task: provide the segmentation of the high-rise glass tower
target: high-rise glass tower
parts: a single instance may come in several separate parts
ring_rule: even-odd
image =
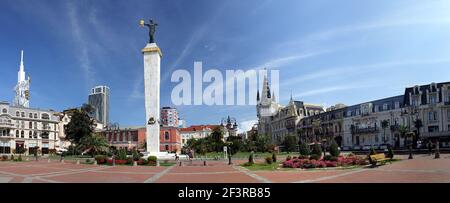
[[[94,109],[94,111],[92,117],[94,118],[100,123],[107,125],[109,124],[109,105],[110,91],[109,87],[105,86],[95,86],[97,87],[92,88],[90,95],[89,93],[88,104],[91,105]]]

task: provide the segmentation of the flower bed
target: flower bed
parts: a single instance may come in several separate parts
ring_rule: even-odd
[[[291,159],[288,159],[282,163],[284,169],[285,168],[304,168],[302,169],[317,168],[336,167],[341,166],[345,167],[347,166],[362,165],[366,165],[368,164],[367,160],[361,158],[353,155],[351,156],[346,156],[348,157],[341,156],[337,157],[337,162],[336,159],[328,160],[320,159],[322,160],[309,159],[305,159],[301,156],[302,159],[295,157]]]
[[[115,160],[115,164],[118,165],[125,165],[127,162],[127,160]],[[108,159],[107,163],[111,165],[113,164],[113,160],[112,159]]]

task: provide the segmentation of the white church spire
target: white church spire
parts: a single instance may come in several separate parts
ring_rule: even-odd
[[[21,50],[21,54],[20,65],[18,73],[18,79],[17,84],[15,88],[15,94],[16,92],[14,103],[15,106],[25,107],[29,107],[29,99],[30,91],[29,93],[30,78],[26,79],[26,77],[24,69],[23,50]]]

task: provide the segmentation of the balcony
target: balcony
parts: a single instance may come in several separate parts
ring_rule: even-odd
[[[10,128],[14,127],[14,124],[6,122],[0,122],[0,128]]]
[[[379,132],[379,128],[377,127],[368,127],[366,128],[357,128],[352,131],[353,134],[362,134],[377,133]]]

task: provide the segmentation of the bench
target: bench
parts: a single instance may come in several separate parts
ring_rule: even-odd
[[[372,165],[373,166],[377,165],[377,163],[385,164],[387,160],[388,161],[391,161],[391,159],[387,157],[386,157],[384,153],[378,153],[380,154],[371,155],[370,154],[369,159]]]

